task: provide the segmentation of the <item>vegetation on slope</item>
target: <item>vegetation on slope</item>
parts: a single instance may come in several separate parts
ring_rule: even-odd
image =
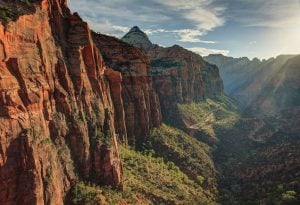
[[[14,1],[1,1],[0,4],[0,20],[4,22],[5,24],[12,20],[15,20],[19,17],[17,16],[23,15],[27,13],[32,12],[35,8],[34,9],[34,4],[35,0],[16,0]]]
[[[229,129],[234,126],[239,119],[239,113],[238,107],[235,101],[224,95],[216,99],[207,99],[201,102],[196,103],[184,104],[178,104],[179,108],[182,114],[185,119],[187,125],[192,129],[197,129],[202,131],[202,133],[206,134],[212,137],[216,137],[222,133],[222,131]]]
[[[248,113],[243,113],[237,109],[235,102],[224,96],[214,100],[208,99],[204,102],[179,105],[182,114],[186,121],[191,124],[192,129],[200,130],[198,134],[208,135],[216,138],[221,141],[214,143],[216,148],[214,154],[215,164],[218,164],[220,193],[220,201],[224,204],[232,205],[237,204],[295,204],[299,203],[300,183],[299,179],[300,173],[300,151],[296,148],[300,146],[299,139],[295,136],[288,135],[280,129],[277,119],[268,117],[259,118]],[[280,191],[277,187],[281,187]]]
[[[201,185],[205,190],[206,194],[213,198],[217,195],[216,172],[211,156],[212,148],[205,144],[188,135],[184,132],[180,130],[166,125],[162,125],[161,127],[153,130],[148,140],[145,144],[145,148],[149,150],[155,155],[153,156],[162,157],[167,161],[171,161],[175,163],[180,169],[183,172],[191,179]]]
[[[71,192],[71,196],[72,198],[70,203],[72,203],[75,205],[98,205],[105,204],[105,199],[103,195],[102,194],[102,190],[97,186],[89,184],[86,184],[82,182],[78,182],[72,189]]]
[[[80,182],[72,189],[72,201],[75,205],[80,204],[164,204],[186,204],[205,205],[216,204],[214,196],[204,189],[204,181],[208,180],[199,175],[196,180],[191,180],[176,164],[179,162],[179,158],[172,158],[176,160],[175,163],[154,155],[153,151],[148,150],[142,151],[136,151],[132,149],[121,147],[121,155],[123,162],[123,191],[114,190],[109,187],[100,187]],[[152,132],[157,133],[160,129],[164,132],[167,129],[175,135],[179,133],[185,134],[180,131],[170,128],[165,125]],[[195,162],[195,167],[200,166],[196,164],[201,162],[202,159],[196,160],[197,153],[192,160],[187,161],[191,169]],[[169,132],[169,136],[164,137],[164,140],[171,141],[173,136]],[[187,143],[193,143],[184,141],[186,140],[191,140],[184,137],[181,141],[186,147]],[[204,146],[199,147],[207,152],[209,148]],[[175,142],[176,147],[181,145],[176,142]],[[169,156],[168,151],[166,151],[166,156]],[[206,166],[213,166],[211,163]],[[209,174],[202,173],[204,176]],[[176,150],[178,148],[172,147]],[[205,152],[203,155],[207,155]]]

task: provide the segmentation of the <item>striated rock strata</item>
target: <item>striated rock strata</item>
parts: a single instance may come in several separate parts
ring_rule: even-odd
[[[219,75],[219,71],[217,67],[206,62],[200,56],[177,45],[167,48],[152,44],[144,32],[142,32],[139,28],[135,26],[122,38],[123,41],[133,45],[138,48],[144,51],[151,61],[151,73],[153,77],[153,82],[155,89],[159,96],[164,121],[180,126],[182,123],[178,117],[179,113],[177,106],[178,103],[187,103],[200,101],[206,98],[213,98],[222,94],[223,92],[223,84]]]
[[[118,91],[114,90],[112,94],[116,108],[120,106],[118,105],[124,104],[124,109],[125,117],[121,110],[118,112],[116,117],[119,131],[124,137],[127,133],[130,144],[143,142],[145,137],[149,135],[152,128],[157,127],[161,124],[162,119],[160,111],[160,105],[158,97],[152,86],[152,80],[150,72],[150,63],[148,59],[140,50],[121,41],[115,38],[99,34],[94,34],[94,39],[104,58],[104,59],[109,66],[114,69],[115,75],[122,74],[122,90],[118,89]],[[116,87],[116,80],[110,80],[111,87]],[[121,122],[119,120],[125,118],[125,127]],[[121,92],[122,98],[114,94]]]
[[[120,83],[120,77],[107,69],[101,56],[93,41],[88,25],[76,14],[71,14],[64,0],[43,0],[32,3],[35,11],[0,25],[0,168],[0,205],[19,204],[62,204],[66,193],[77,179],[86,180],[91,180],[95,183],[119,186],[121,182],[121,167],[114,125],[115,120],[115,112],[110,94],[112,90],[118,90],[118,86],[110,87],[109,81],[115,79]],[[120,92],[114,92],[113,99],[121,98]]]
[[[78,180],[89,181],[96,184],[122,187],[121,179],[122,171],[118,148],[118,139],[131,144],[143,143],[153,127],[158,127],[162,120],[160,109],[161,104],[165,120],[176,120],[178,115],[177,103],[187,103],[222,94],[222,81],[220,80],[217,67],[207,64],[201,57],[178,46],[167,48],[155,46],[147,39],[142,42],[144,52],[117,39],[92,33],[87,25],[76,13],[72,14],[67,7],[66,0],[17,1],[0,1],[10,11],[14,11],[11,17],[4,18],[1,12],[0,39],[0,200],[0,205],[21,204],[63,204],[69,190]],[[131,33],[141,32],[136,26]],[[147,35],[143,34],[137,38],[141,40]]]

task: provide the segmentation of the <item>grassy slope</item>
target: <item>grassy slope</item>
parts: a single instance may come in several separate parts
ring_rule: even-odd
[[[132,193],[141,198],[146,199],[154,204],[162,203],[167,204],[213,204],[211,200],[206,196],[202,187],[194,181],[190,180],[174,163],[165,161],[163,158],[158,158],[154,157],[150,154],[144,154],[132,150],[122,149],[121,151],[124,164],[124,183],[125,193],[128,192]]]
[[[211,154],[212,148],[205,144],[193,138],[182,131],[166,125],[162,125],[160,128],[154,129],[151,133],[149,140],[145,145],[146,149],[152,149],[155,156],[159,157],[163,157],[165,160],[174,162],[180,169],[182,171],[191,179],[202,185],[207,195],[213,198],[217,195],[216,175],[216,171],[213,163]]]
[[[172,162],[167,161],[162,158],[152,156],[152,151],[140,152],[127,148],[121,147],[121,154],[123,162],[123,167],[124,171],[123,176],[123,192],[117,191],[107,187],[83,186],[82,183],[78,183],[77,190],[77,197],[75,194],[76,192],[74,187],[73,192],[73,201],[78,203],[79,202],[86,202],[83,204],[100,204],[100,198],[108,204],[196,204],[208,204],[215,204],[213,196],[207,193],[204,189],[201,184],[192,180],[184,173]],[[93,196],[97,196],[98,200],[92,200]],[[92,203],[86,203],[88,199]]]
[[[217,100],[207,99],[204,101],[198,103],[184,104],[180,104],[179,107],[182,113],[184,118],[193,119],[190,121],[195,122],[190,125],[200,130],[204,133],[210,136],[215,137],[223,133],[215,133],[220,132],[225,129],[229,129],[234,126],[235,123],[239,120],[238,107],[234,101],[224,95]],[[217,127],[219,129],[214,129]]]

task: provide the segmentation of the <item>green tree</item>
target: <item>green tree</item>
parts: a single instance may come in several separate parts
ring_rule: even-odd
[[[281,199],[282,197],[282,201],[283,203],[281,204],[296,204],[297,200],[297,194],[296,192],[292,190],[289,190],[283,193]]]

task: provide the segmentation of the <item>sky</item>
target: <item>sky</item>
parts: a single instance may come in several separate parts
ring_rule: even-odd
[[[122,38],[133,26],[139,26],[143,31],[147,33],[152,43],[158,44],[162,46],[171,46],[176,44],[198,53],[203,56],[213,53],[219,53],[230,56],[237,57],[247,56],[251,58],[257,57],[261,59],[265,59],[283,54],[300,54],[300,0],[89,0],[85,1],[79,0],[68,0],[70,8],[72,12],[78,12],[83,19],[87,22],[94,31]]]

